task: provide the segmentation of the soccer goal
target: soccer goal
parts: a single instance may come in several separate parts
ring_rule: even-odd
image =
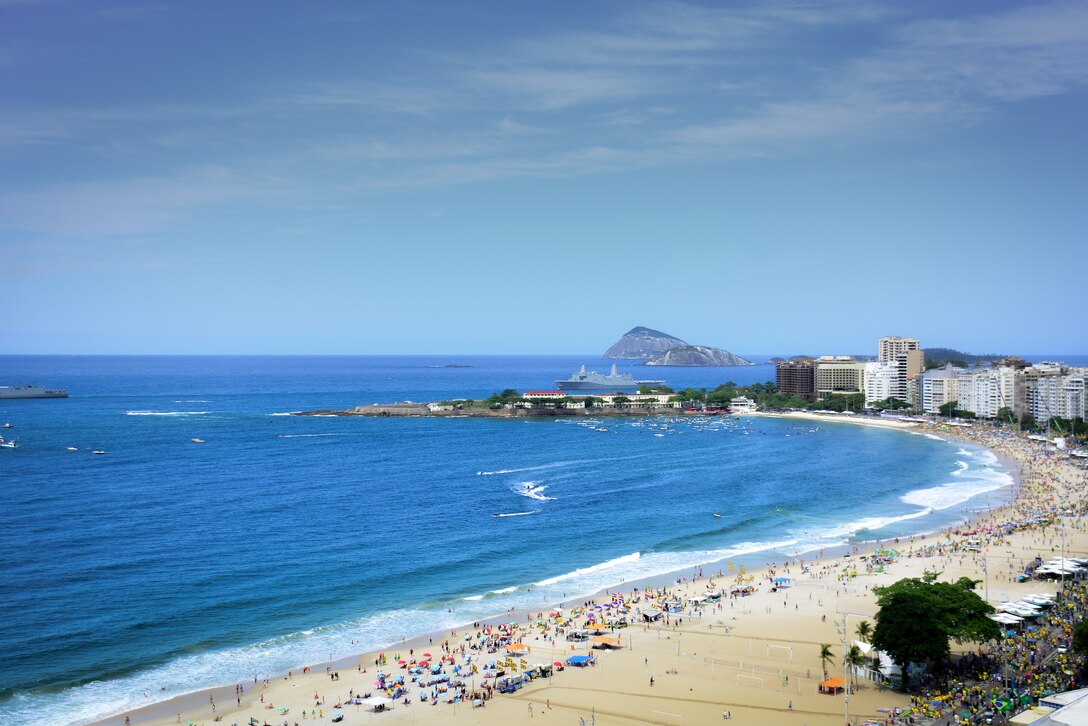
[[[764,687],[764,679],[761,677],[741,673],[743,674],[737,674],[736,679],[736,684],[738,687],[742,684],[742,680],[745,681],[745,685],[750,685],[754,686],[758,684],[758,687],[762,690]]]
[[[770,644],[766,646],[767,652],[767,657],[772,657],[772,649],[779,651],[786,651],[788,662],[792,663],[793,657],[793,648],[789,645],[784,645]]]

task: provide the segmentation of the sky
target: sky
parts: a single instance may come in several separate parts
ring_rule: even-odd
[[[600,2],[357,2],[0,0],[0,354],[526,354],[602,352],[633,325],[739,353],[875,353],[878,337],[898,334],[972,353],[1088,353],[1088,143],[1088,4],[1081,2],[922,1]]]

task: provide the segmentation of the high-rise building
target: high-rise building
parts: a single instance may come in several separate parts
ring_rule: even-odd
[[[896,379],[890,396],[905,402],[916,403],[911,400],[909,381],[921,373],[924,369],[924,354],[917,339],[886,336],[878,340],[878,362],[895,364],[896,370]]]
[[[874,361],[864,363],[864,377],[863,386],[865,394],[865,405],[870,406],[873,402],[882,401],[894,397],[906,400],[895,395],[898,385],[898,367],[895,362],[891,361],[878,362]]]
[[[878,362],[884,362],[895,361],[899,354],[914,350],[920,350],[920,342],[916,339],[893,336],[887,336],[879,339],[878,344]]]
[[[934,414],[940,413],[940,407],[947,403],[958,400],[958,386],[961,379],[969,375],[966,369],[960,369],[949,364],[944,367],[926,371],[919,376],[921,383],[921,407],[924,412]]]
[[[795,358],[789,360],[779,361],[776,366],[776,388],[779,393],[794,395],[810,400],[815,400],[815,367],[814,360],[810,358]]]
[[[1012,367],[1004,367],[978,369],[965,374],[957,381],[957,409],[973,412],[978,418],[996,418],[1000,410],[1004,408],[1013,409],[1016,373]]]
[[[1024,370],[1023,374],[1024,394],[1026,411],[1038,422],[1043,422],[1055,417],[1065,419],[1088,418],[1088,369],[1082,368],[1069,369],[1056,364],[1041,364]]]
[[[1059,378],[1068,370],[1059,363],[1047,362],[1040,362],[1023,369],[1018,373],[1015,383],[1013,408],[1017,419],[1027,416],[1036,417],[1037,413],[1043,413],[1043,419],[1058,414],[1047,414],[1046,410],[1052,402],[1045,394],[1055,386],[1045,381],[1052,378]],[[1039,394],[1040,388],[1045,393]]]
[[[848,395],[864,392],[864,375],[865,363],[857,360],[850,356],[821,356],[816,362],[815,386],[817,399],[825,399],[832,395]]]

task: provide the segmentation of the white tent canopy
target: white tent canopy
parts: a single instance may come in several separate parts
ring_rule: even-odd
[[[373,708],[384,707],[388,708],[393,704],[393,700],[389,698],[381,696],[372,696],[363,700],[363,704]]]

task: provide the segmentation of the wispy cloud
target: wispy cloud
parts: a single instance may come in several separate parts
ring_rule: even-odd
[[[185,212],[267,196],[275,192],[269,184],[241,178],[226,169],[210,167],[187,170],[170,177],[153,177],[79,183],[8,194],[0,198],[0,229],[15,230],[74,239],[91,239],[145,234],[174,222]]]
[[[1088,84],[1088,6],[1078,3],[1035,4],[953,20],[904,21],[900,5],[844,0],[840,2],[760,2],[724,8],[669,2],[634,6],[610,22],[573,31],[525,34],[471,50],[402,51],[412,62],[312,81],[302,77],[276,85],[247,87],[233,103],[152,104],[113,108],[0,109],[0,148],[13,155],[48,144],[104,157],[161,158],[159,171],[113,181],[88,181],[9,193],[0,198],[0,227],[75,237],[140,234],[176,223],[183,215],[228,201],[277,204],[289,186],[273,179],[297,179],[290,187],[334,202],[379,188],[449,185],[518,177],[548,178],[769,155],[911,137],[920,129],[978,124],[1006,104],[1046,95],[1076,92]],[[834,44],[827,37],[864,26],[866,42]]]
[[[868,55],[848,58],[823,70],[806,97],[794,91],[794,99],[778,97],[745,114],[672,130],[667,136],[686,145],[704,145],[710,150],[734,153],[747,147],[753,153],[767,153],[771,148],[786,149],[816,138],[837,139],[847,143],[906,135],[934,123],[971,126],[992,113],[994,104],[1068,92],[1088,83],[1088,9],[1060,4],[1019,9],[1008,13],[954,21],[929,21],[905,24],[891,33],[890,43]]]

